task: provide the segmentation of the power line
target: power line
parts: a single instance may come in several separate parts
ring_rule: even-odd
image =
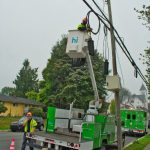
[[[135,62],[131,56],[129,52],[124,43],[120,37],[117,31],[114,27],[110,22],[108,18],[106,16],[101,9],[94,0],[92,0],[93,2],[100,11],[104,17],[113,29],[117,35],[121,43],[125,49],[128,55],[128,57],[126,54],[123,49],[122,49],[125,54],[128,58],[131,63],[135,69],[135,72],[136,70],[147,85],[148,83],[148,82],[145,77],[142,73],[138,66],[135,64]],[[120,47],[120,44],[119,45]]]
[[[104,18],[93,10],[93,9],[86,0],[83,0],[84,3],[90,8],[90,12],[93,12],[102,23],[106,26],[108,30],[110,30],[110,26],[109,28],[108,26],[105,22],[106,20],[108,24],[109,22],[109,24],[113,29],[115,33],[119,39],[119,41],[116,37],[115,35],[115,39],[118,44],[128,59],[139,75],[147,85],[148,83],[148,82],[145,77],[142,73],[138,66],[136,64],[133,58],[132,58],[130,53],[122,40],[119,35],[117,31],[114,27],[110,22],[101,9],[96,3],[94,0],[92,0],[93,2],[99,10],[104,17]]]

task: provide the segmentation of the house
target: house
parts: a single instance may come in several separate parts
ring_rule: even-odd
[[[144,85],[142,84],[141,88],[139,89],[140,93],[138,94],[134,94],[130,96],[124,96],[124,99],[122,104],[123,106],[122,107],[127,105],[135,109],[140,109],[144,110],[147,109],[147,91]]]
[[[30,106],[31,107],[42,107],[45,105],[41,103],[34,100],[31,100],[23,98],[11,96],[8,96],[0,94],[0,103],[3,103],[6,108],[7,106],[7,111],[5,113],[1,113],[0,116],[23,116],[25,112],[27,112]]]

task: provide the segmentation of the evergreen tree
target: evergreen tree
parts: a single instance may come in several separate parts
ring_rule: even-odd
[[[27,92],[33,91],[37,92],[39,91],[38,82],[38,73],[37,75],[38,68],[36,68],[32,69],[31,67],[28,59],[25,59],[23,63],[23,66],[19,72],[16,78],[13,82],[15,85],[15,95],[19,97],[26,97],[24,98],[28,97],[26,95]]]
[[[87,108],[89,101],[93,100],[94,98],[94,94],[90,77],[87,67],[86,63],[83,65],[79,67],[73,67],[72,64],[72,59],[68,57],[65,51],[66,51],[67,38],[64,36],[61,41],[57,42],[55,46],[53,47],[51,57],[48,61],[46,68],[43,71],[43,78],[44,80],[40,82],[40,86],[39,99],[40,99],[46,103],[51,105],[55,105],[66,108],[68,104],[75,100],[75,106],[78,107],[83,108]],[[106,93],[105,91],[104,84],[105,86],[105,81],[102,70],[103,70],[103,60],[101,56],[97,53],[96,52],[96,56],[92,57],[93,66],[97,83],[98,90],[100,97],[104,97]]]

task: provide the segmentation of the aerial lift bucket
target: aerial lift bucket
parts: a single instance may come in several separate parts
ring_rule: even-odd
[[[89,32],[84,31],[86,32],[83,31],[75,30],[69,30],[67,45],[66,50],[67,55],[71,58],[85,58],[86,56],[86,55],[85,51],[88,45],[87,41],[89,40],[90,36],[88,33]]]

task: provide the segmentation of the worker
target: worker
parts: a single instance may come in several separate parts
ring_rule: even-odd
[[[82,21],[81,24],[78,25],[77,29],[81,31],[90,31],[88,32],[92,31],[92,30],[89,25],[88,22],[88,20],[86,16]]]
[[[37,122],[32,118],[32,114],[33,113],[29,112],[26,114],[26,118],[24,122],[23,123],[24,128],[24,132],[22,146],[21,150],[25,150],[27,141],[28,140],[30,144],[33,144],[33,140],[31,139],[27,139],[26,135],[29,134],[27,135],[31,137],[33,134],[36,128],[37,124]],[[33,150],[33,147],[30,146],[30,150]]]
[[[86,31],[87,27],[86,29],[87,22],[87,18],[84,18],[81,23],[82,24],[79,24],[77,28],[78,28],[78,30],[82,31]]]

